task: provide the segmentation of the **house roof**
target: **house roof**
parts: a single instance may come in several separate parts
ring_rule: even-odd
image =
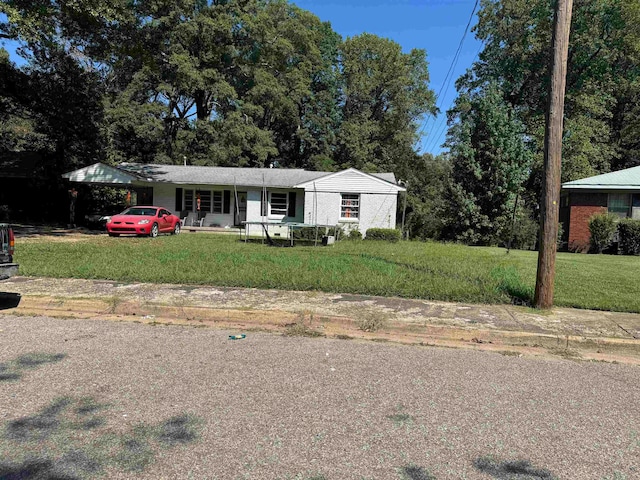
[[[362,177],[366,177],[373,178],[375,182],[376,182],[382,186],[390,187],[390,183],[395,192],[406,191],[405,187],[400,186],[396,183],[394,173],[388,173],[372,174],[360,171],[354,168],[350,168],[345,170],[325,174],[322,178],[322,182],[329,180],[336,177],[347,175],[352,172]],[[314,179],[309,181],[303,182],[300,184],[294,186],[297,188],[308,188],[318,179]]]
[[[566,190],[582,189],[595,190],[640,190],[640,166],[630,168],[626,169],[568,182],[562,184],[562,188]]]
[[[330,175],[335,172],[327,172],[309,171],[298,169],[218,167],[123,163],[112,169],[120,171],[134,180],[152,183],[188,184],[199,185],[233,185],[249,187],[294,188],[301,184]],[[89,183],[100,183],[92,182],[87,170],[96,169],[99,164],[95,164],[73,172],[68,172],[62,176],[73,181],[81,181]],[[377,173],[372,175],[384,181],[396,184],[394,173]],[[77,174],[83,171],[83,175]]]
[[[100,163],[96,163],[80,169],[63,174],[62,177],[74,182],[116,186],[121,185],[130,185],[140,178],[135,175],[114,167]]]

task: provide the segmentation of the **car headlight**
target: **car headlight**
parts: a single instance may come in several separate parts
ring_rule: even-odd
[[[147,219],[143,219],[145,220],[141,220],[137,223],[140,225],[147,224],[151,221]]]

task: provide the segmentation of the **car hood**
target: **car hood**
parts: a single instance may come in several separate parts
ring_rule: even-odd
[[[142,220],[147,220],[151,221],[156,218],[152,216],[136,215],[115,215],[111,217],[111,222],[128,222],[137,223]]]

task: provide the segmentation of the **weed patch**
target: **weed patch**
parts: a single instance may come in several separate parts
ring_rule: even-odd
[[[387,314],[380,312],[368,312],[365,317],[358,320],[357,324],[359,329],[365,332],[375,332],[379,330],[384,329],[387,325],[389,321],[389,317]]]
[[[388,415],[387,418],[393,421],[396,426],[402,426],[406,424],[412,424],[413,422],[413,417],[410,415],[406,413],[396,413],[398,414]]]
[[[314,319],[313,313],[302,312],[298,316],[296,322],[285,325],[285,336],[294,336],[317,337],[322,337],[326,336],[324,333],[317,330],[312,327]]]

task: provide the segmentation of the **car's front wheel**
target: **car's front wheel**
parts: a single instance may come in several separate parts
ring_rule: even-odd
[[[159,232],[158,225],[157,223],[154,223],[151,228],[149,235],[149,236],[153,238],[157,237]]]
[[[177,222],[174,227],[173,232],[174,235],[178,235],[180,232],[181,231],[180,222]]]
[[[111,237],[118,237],[119,235],[119,234],[111,232],[108,232],[108,235]]]

